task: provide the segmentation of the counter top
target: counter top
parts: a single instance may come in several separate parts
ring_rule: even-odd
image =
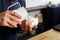
[[[56,31],[52,29],[50,30],[48,30],[48,31],[41,34],[37,35],[36,36],[29,39],[27,40],[60,40],[60,32]]]

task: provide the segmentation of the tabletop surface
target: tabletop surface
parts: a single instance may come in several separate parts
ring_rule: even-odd
[[[60,32],[56,31],[52,29],[48,31],[38,35],[27,40],[60,40]]]

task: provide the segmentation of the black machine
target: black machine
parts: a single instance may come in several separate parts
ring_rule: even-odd
[[[43,15],[43,20],[44,26],[44,30],[48,30],[52,28],[54,28],[52,27],[58,24],[60,24],[60,6],[55,7],[51,7],[47,6],[46,8],[41,9],[41,11]]]

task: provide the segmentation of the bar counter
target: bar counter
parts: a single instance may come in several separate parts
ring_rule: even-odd
[[[41,34],[39,34],[33,37],[28,39],[29,40],[60,40],[60,32],[57,31],[53,29],[51,29]]]

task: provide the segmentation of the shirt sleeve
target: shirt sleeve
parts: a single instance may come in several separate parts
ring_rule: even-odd
[[[26,7],[26,1],[24,0],[18,0],[21,5],[22,6]]]
[[[7,8],[9,5],[9,1],[7,0],[0,0],[0,12],[2,12],[6,10],[7,10]]]
[[[3,11],[2,0],[0,0],[0,12],[2,12]]]

